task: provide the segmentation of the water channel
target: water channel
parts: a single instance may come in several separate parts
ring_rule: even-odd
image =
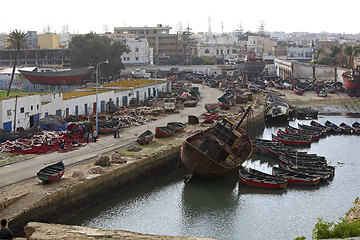
[[[71,219],[65,223],[114,230],[125,230],[148,234],[210,238],[222,240],[293,239],[299,236],[304,236],[311,240],[312,230],[318,218],[322,218],[326,221],[338,222],[353,205],[355,198],[360,196],[360,160],[359,155],[360,135],[330,135],[315,142],[308,148],[299,149],[307,152],[325,156],[329,164],[336,167],[334,179],[330,182],[313,187],[289,187],[284,191],[269,191],[240,186],[237,181],[237,174],[215,181],[195,181],[185,184],[184,179],[185,170],[181,168],[168,175],[143,185],[87,211],[76,217]],[[271,172],[271,165],[277,165],[277,160],[268,156],[253,154],[252,159],[245,164],[267,172]],[[350,125],[356,121],[360,121],[360,117],[332,116],[320,116],[317,121],[324,124],[327,119],[337,124],[344,122]],[[271,139],[271,133],[276,133],[279,128],[284,129],[284,126],[267,127],[259,138]],[[309,124],[310,120],[295,120],[288,123],[295,127],[299,123]]]

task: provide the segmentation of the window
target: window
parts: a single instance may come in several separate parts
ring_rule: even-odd
[[[207,54],[209,54],[210,50],[209,52],[209,49],[206,49],[205,52]]]
[[[139,48],[137,46],[135,49],[136,52],[139,52]]]
[[[37,110],[39,110],[39,104],[37,104]]]
[[[7,111],[7,116],[11,116],[11,109],[10,109],[8,110]]]
[[[136,61],[140,60],[139,59],[139,57],[136,57]]]
[[[31,105],[31,110],[33,110],[33,105]]]
[[[20,113],[24,113],[24,107],[21,107],[20,109]]]

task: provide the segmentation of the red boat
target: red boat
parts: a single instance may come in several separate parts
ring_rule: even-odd
[[[65,166],[62,161],[59,162],[45,167],[37,172],[37,177],[45,183],[48,183],[58,181],[63,177],[65,170]]]
[[[137,139],[137,143],[139,143],[141,145],[149,144],[153,139],[154,135],[150,130],[148,130],[139,135],[139,137]]]
[[[273,167],[273,175],[283,177],[287,180],[289,184],[304,185],[310,185],[310,186],[318,184],[320,181],[320,177],[316,176],[314,176],[303,173],[296,172],[289,170],[276,167]]]
[[[161,127],[156,127],[155,130],[155,136],[156,138],[163,137],[168,137],[174,134],[176,129],[165,126],[159,126]]]
[[[40,72],[32,71],[19,70],[20,73],[33,84],[56,85],[63,85],[61,84],[69,85],[73,85],[77,83],[79,81],[85,76],[89,74],[94,68],[89,66],[90,67],[85,67],[76,69],[59,71]]]
[[[283,189],[287,187],[287,181],[285,178],[276,176],[269,174],[253,169],[249,168],[248,171],[245,167],[240,167],[239,170],[239,182],[245,185],[253,187],[272,189]]]
[[[277,136],[273,134],[272,133],[272,138],[273,140],[278,141],[284,144],[285,145],[310,145],[311,143],[311,142],[310,138],[300,138],[292,137],[294,138],[289,137]]]
[[[359,97],[360,95],[360,66],[357,66],[354,70],[353,68],[349,71],[345,72],[342,74],[344,85],[347,90],[347,91],[350,96],[354,96]]]

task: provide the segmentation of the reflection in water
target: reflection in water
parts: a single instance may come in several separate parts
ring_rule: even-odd
[[[233,236],[234,234],[233,230],[236,226],[236,210],[239,205],[241,205],[240,198],[237,192],[237,187],[238,174],[236,173],[229,176],[215,180],[195,179],[190,182],[183,185],[182,192],[182,227],[186,232],[186,236],[194,236],[208,238],[225,239],[226,236]],[[201,226],[206,226],[207,231],[203,231]]]

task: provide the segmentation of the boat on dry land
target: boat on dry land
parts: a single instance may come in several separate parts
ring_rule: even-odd
[[[239,127],[250,111],[254,103],[252,103],[240,117],[242,118],[237,122],[235,120],[225,117],[215,123],[207,129],[199,131],[185,139],[181,148],[181,161],[190,173],[190,177],[194,175],[210,178],[214,178],[230,174],[234,171],[244,162],[249,158],[253,150],[253,146],[250,138],[245,131]]]
[[[37,174],[38,178],[44,182],[44,183],[48,183],[58,181],[63,177],[65,170],[65,166],[61,160],[60,162],[47,166],[44,168],[38,171]]]
[[[149,130],[148,130],[144,132],[138,136],[137,141],[138,144],[143,145],[148,144],[153,140],[154,136],[153,132]]]
[[[90,67],[86,67],[68,70],[48,71],[43,72],[31,71],[19,70],[20,73],[33,84],[56,85],[63,85],[61,84],[70,85],[74,85],[84,77],[90,73],[95,68],[88,66]]]
[[[360,95],[360,66],[355,67],[357,68],[352,68],[352,69],[342,74],[344,85],[347,91],[350,96],[354,96],[359,97]]]
[[[175,129],[173,128],[172,128],[165,126],[160,126],[155,128],[155,137],[158,138],[165,137],[169,137],[175,133]]]

